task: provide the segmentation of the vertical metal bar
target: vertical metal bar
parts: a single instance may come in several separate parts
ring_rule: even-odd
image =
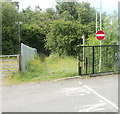
[[[78,75],[81,75],[81,71],[80,62],[80,50],[79,48],[78,55]],[[81,47],[80,46],[80,48],[81,48]]]
[[[83,42],[83,71],[85,71],[85,36],[84,35],[82,36]]]
[[[96,34],[97,32],[97,9],[96,11]]]
[[[18,55],[19,61],[19,72],[23,71],[22,70],[21,65],[21,55]]]
[[[99,72],[101,72],[102,60],[102,40],[100,40],[100,54],[99,67]]]
[[[92,70],[93,75],[94,73],[94,45],[93,47],[93,58],[92,67],[93,69]]]
[[[18,22],[18,28],[19,40],[19,50],[20,48],[20,22]]]
[[[78,55],[78,75],[81,75],[81,71],[80,62],[80,55]]]
[[[86,75],[87,73],[87,69],[88,65],[87,67],[88,63],[88,58],[86,56]]]
[[[101,0],[100,1],[100,30],[102,30],[102,4]]]
[[[102,4],[101,0],[100,1],[100,30],[102,30]],[[101,55],[102,51],[101,53],[102,48],[101,50],[102,46],[101,48],[102,42],[102,40],[100,40],[100,54],[99,67],[99,72],[101,72],[101,63],[102,65],[101,60],[102,55],[101,57]]]

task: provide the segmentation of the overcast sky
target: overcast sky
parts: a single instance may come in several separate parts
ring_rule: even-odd
[[[34,9],[36,5],[39,5],[42,10],[46,10],[44,9],[53,7],[54,9],[55,3],[56,0],[16,0],[19,1],[20,5],[19,3],[20,7],[20,10],[22,10],[22,9],[27,7],[30,6]],[[102,2],[102,11],[107,12],[109,14],[115,10],[117,11],[118,9],[118,1],[120,1],[120,0],[101,0]],[[100,0],[78,0],[78,2],[87,1],[91,3],[91,7],[92,6],[96,8],[99,8]]]

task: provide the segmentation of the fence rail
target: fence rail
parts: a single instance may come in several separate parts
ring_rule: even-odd
[[[19,70],[19,56],[21,55],[0,55],[0,69],[1,73],[0,76],[9,76],[13,73],[17,73]]]

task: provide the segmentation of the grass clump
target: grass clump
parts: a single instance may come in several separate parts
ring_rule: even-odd
[[[47,81],[55,79],[59,79],[60,78],[76,76],[77,74],[77,58],[65,56],[64,57],[60,57],[57,55],[53,54],[48,57],[44,57],[44,59],[40,57],[39,56],[35,57],[35,59],[28,62],[27,64],[26,71],[15,74],[10,78],[9,79],[7,78],[5,79],[7,83],[15,84],[27,82],[36,82]]]

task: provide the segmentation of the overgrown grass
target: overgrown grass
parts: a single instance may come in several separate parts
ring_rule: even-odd
[[[15,84],[27,82],[36,82],[47,81],[51,80],[56,79],[67,77],[77,76],[78,75],[77,70],[77,58],[69,57],[66,56],[62,57],[57,56],[59,55],[54,55],[54,54],[47,57],[39,57],[37,56],[34,60],[30,61],[27,65],[27,70],[24,72],[20,72],[22,73],[15,74],[11,77],[8,79],[7,77],[5,80],[6,84]]]

